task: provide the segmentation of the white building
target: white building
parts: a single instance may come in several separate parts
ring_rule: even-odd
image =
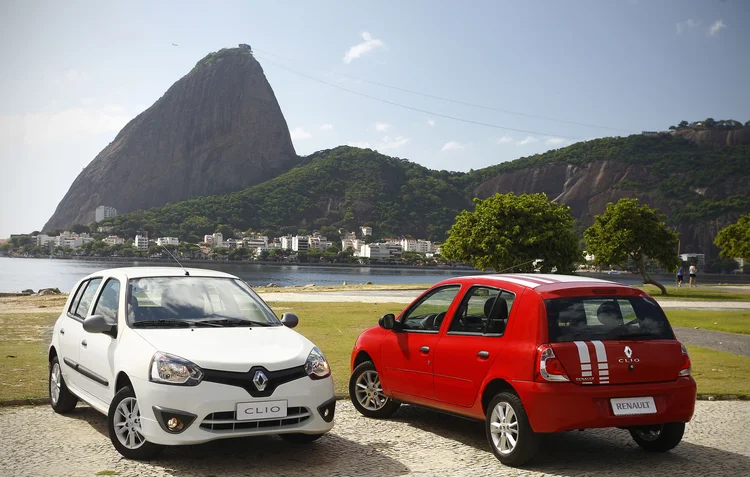
[[[287,250],[292,250],[292,236],[282,236],[280,239],[281,244],[281,248]]]
[[[705,254],[689,253],[683,253],[685,254],[680,254],[680,258],[682,262],[686,262],[688,267],[692,264],[695,264],[698,272],[704,271],[705,267]]]
[[[205,235],[203,241],[205,243],[209,246],[214,247],[224,247],[223,235],[218,232],[211,235]]]
[[[368,226],[361,226],[360,228],[362,236],[362,237],[371,236],[372,236],[372,228]]]
[[[400,243],[403,251],[406,252],[431,253],[435,253],[435,248],[432,242],[426,240],[409,238],[405,238],[400,241]]]
[[[310,248],[310,244],[309,237],[305,235],[301,236],[296,236],[292,237],[291,244],[291,250],[298,252],[307,252]]]
[[[356,253],[360,250],[362,245],[364,245],[364,241],[354,238],[355,239],[349,238],[345,238],[347,239],[342,240],[342,251],[346,251],[350,246]]]
[[[389,250],[391,257],[398,258],[402,257],[402,247],[399,243],[395,243],[391,241],[387,242],[386,241],[386,245]]]
[[[69,247],[75,249],[80,247],[86,243],[93,242],[94,238],[89,236],[85,233],[79,235],[69,231],[65,231],[60,235],[51,239],[51,241],[54,241],[55,246],[62,247]]]
[[[124,244],[124,238],[117,236],[112,235],[103,239],[103,242],[107,243],[108,245],[123,244]]]
[[[327,240],[327,238],[318,234],[313,236],[309,237],[309,250],[316,250],[325,251],[329,247],[333,245],[333,243]]]
[[[95,219],[97,223],[107,218],[113,217],[117,216],[117,211],[114,207],[104,206],[100,206],[95,209]]]
[[[149,247],[149,241],[147,237],[145,236],[140,235],[136,235],[135,238],[134,243],[134,247],[138,250],[143,252],[147,252]]]
[[[176,237],[161,237],[157,239],[157,244],[160,245],[169,245],[178,246],[179,244],[179,239]]]
[[[55,238],[50,236],[46,234],[39,234],[34,237],[31,237],[35,240],[35,244],[40,247],[44,247],[49,245],[50,243],[55,241]]]
[[[213,235],[204,235],[203,242],[210,246],[213,245],[214,241],[214,239]]]
[[[386,259],[390,258],[391,254],[387,243],[372,243],[370,244],[364,244],[360,247],[359,256],[369,258],[374,260],[381,259]]]

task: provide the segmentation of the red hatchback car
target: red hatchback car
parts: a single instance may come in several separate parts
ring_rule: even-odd
[[[672,449],[681,441],[686,423],[693,415],[697,391],[687,350],[678,342],[660,306],[647,294],[635,288],[601,280],[572,276],[532,274],[468,276],[446,280],[434,285],[396,317],[391,314],[381,317],[379,325],[363,332],[356,341],[351,358],[350,396],[354,405],[365,417],[389,417],[404,402],[485,421],[486,435],[493,453],[505,465],[521,465],[529,461],[537,450],[540,434],[587,428],[617,427],[629,430],[636,443],[646,450],[661,452]]]

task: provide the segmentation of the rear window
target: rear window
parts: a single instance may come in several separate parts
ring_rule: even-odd
[[[587,340],[670,339],[674,339],[674,334],[663,311],[653,299],[642,297],[575,297],[573,298],[559,298],[545,300],[549,331],[550,342],[563,342]]]

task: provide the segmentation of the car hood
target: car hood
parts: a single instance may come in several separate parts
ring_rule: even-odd
[[[263,366],[270,371],[278,370],[303,365],[310,351],[314,345],[303,336],[284,326],[273,327],[243,327],[156,329],[138,329],[134,331],[159,351],[175,355],[193,362],[202,368],[229,371],[246,372],[253,366]]]

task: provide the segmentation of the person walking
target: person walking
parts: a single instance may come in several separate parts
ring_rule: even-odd
[[[689,268],[689,286],[692,287],[697,287],[696,278],[697,269],[695,265],[691,264]]]
[[[680,288],[683,282],[683,267],[681,264],[677,271],[677,287]]]

